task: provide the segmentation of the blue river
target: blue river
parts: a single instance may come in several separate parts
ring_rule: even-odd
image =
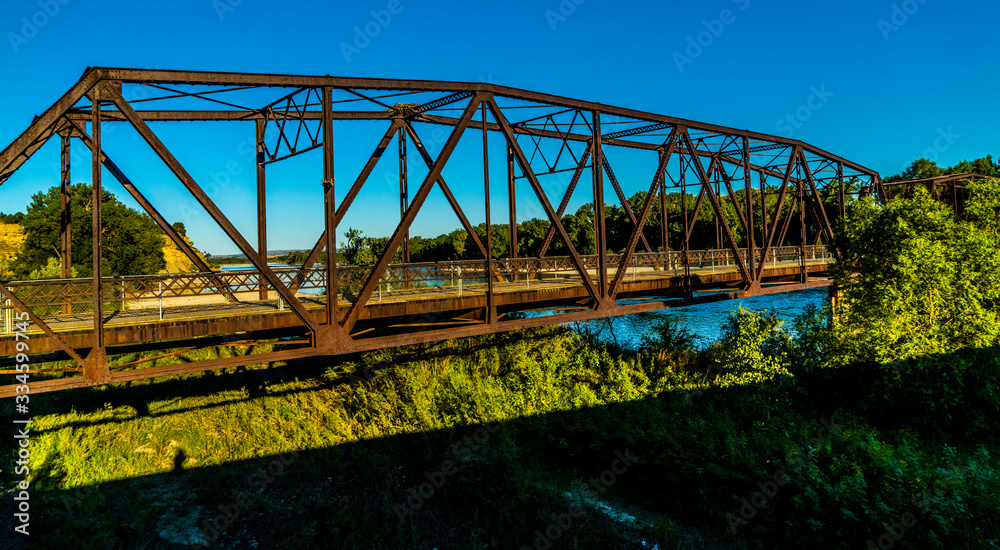
[[[691,306],[673,308],[636,316],[627,316],[584,322],[583,330],[596,332],[601,341],[617,341],[620,346],[638,347],[651,326],[664,318],[672,320],[677,327],[686,329],[695,335],[695,344],[700,347],[706,347],[721,339],[723,326],[729,315],[740,307],[752,310],[765,310],[775,314],[786,323],[785,328],[810,305],[821,307],[830,301],[827,289],[815,289],[801,291],[758,296],[737,300],[728,300]],[[251,265],[222,265],[222,271],[252,269]],[[272,268],[295,267],[284,264],[270,264]],[[478,281],[469,279],[470,284]]]

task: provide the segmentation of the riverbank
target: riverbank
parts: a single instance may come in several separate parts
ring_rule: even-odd
[[[36,401],[32,457],[35,542],[59,548],[321,548],[792,548],[823,541],[826,547],[859,548],[897,532],[896,548],[994,548],[1000,538],[996,426],[991,429],[999,369],[995,351],[973,351],[937,359],[937,367],[910,365],[919,381],[923,372],[943,372],[950,384],[903,384],[891,368],[806,369],[796,359],[802,348],[769,349],[767,341],[722,344],[701,350],[664,345],[678,334],[669,331],[642,354],[591,344],[567,329],[549,328],[368,354],[348,362],[299,362],[279,368],[249,367],[238,374],[210,373],[41,396]],[[751,353],[751,363],[776,366],[751,378],[737,368],[721,371],[711,365],[740,365],[740,354]],[[3,471],[11,471],[13,452],[8,450]]]

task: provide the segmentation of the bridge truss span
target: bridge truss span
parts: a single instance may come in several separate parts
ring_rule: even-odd
[[[50,378],[34,385],[32,391],[46,391],[320,355],[341,355],[395,346],[653,310],[683,304],[828,285],[821,277],[837,252],[831,245],[835,220],[845,215],[849,198],[866,192],[886,196],[879,175],[873,170],[797,140],[491,84],[316,76],[93,68],[0,154],[0,187],[49,140],[59,140],[63,196],[71,183],[70,145],[77,139],[90,153],[92,188],[97,206],[105,183],[121,186],[200,272],[111,278],[101,266],[101,231],[94,231],[92,271],[85,277],[72,279],[70,227],[62,226],[62,280],[0,283],[0,317],[28,314],[39,362],[72,361],[70,367],[39,368]],[[198,122],[226,123],[253,132],[257,235],[244,235],[162,135],[196,127]],[[105,134],[124,126],[245,256],[252,268],[234,272],[214,272],[151,202],[145,173],[127,173],[129,151],[104,149]],[[316,186],[323,223],[302,267],[278,268],[267,264],[268,190],[271,166],[299,156],[316,159],[323,176],[297,185]],[[318,261],[325,250],[338,251],[338,240],[378,167],[388,165],[399,188],[399,211],[385,251],[366,267]],[[433,193],[439,193],[465,233],[473,259],[429,264],[410,262],[411,229]],[[157,364],[169,356],[195,348],[264,344],[274,351],[178,364]],[[548,224],[544,239],[522,247],[517,224],[533,217]],[[591,241],[566,221],[572,207],[592,206]],[[627,220],[617,253],[609,249],[608,213],[612,205]],[[361,125],[371,137],[367,157],[342,159],[337,143],[362,140]],[[692,250],[692,235],[709,219],[715,226],[714,246]],[[14,336],[0,330],[0,357],[13,364]],[[679,192],[684,211],[670,219],[668,204]],[[504,226],[506,250],[497,249],[495,226]],[[93,228],[103,227],[101,208],[92,209]],[[358,165],[346,178],[337,164]],[[0,396],[14,395],[14,386],[3,386]]]

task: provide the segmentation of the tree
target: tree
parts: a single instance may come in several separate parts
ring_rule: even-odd
[[[374,264],[377,258],[372,250],[370,238],[364,236],[361,230],[352,228],[348,228],[344,235],[347,241],[346,245],[342,251],[347,263],[355,265],[370,265]]]
[[[995,244],[1000,245],[1000,179],[992,179],[988,180],[978,180],[970,182],[967,187],[972,197],[966,206],[966,211],[969,221],[992,236]]]
[[[977,159],[973,161],[961,161],[946,171],[950,174],[962,174],[973,173],[991,177],[996,176],[1000,176],[1000,168],[994,163],[991,155],[987,155],[986,157]]]
[[[1000,343],[1000,252],[995,235],[984,229],[983,222],[973,223],[958,219],[948,207],[932,199],[925,189],[917,189],[912,198],[896,198],[879,207],[869,197],[856,203],[846,223],[838,229],[837,242],[842,254],[834,266],[834,277],[846,304],[837,311],[836,325],[843,338],[850,359],[885,363],[927,355],[952,352],[967,347],[986,347]],[[975,213],[979,207],[974,198],[969,205]],[[996,197],[996,183],[992,183],[992,197]]]
[[[182,222],[176,222],[171,226],[177,234],[183,237],[187,238],[185,224]]]
[[[912,162],[910,166],[901,173],[897,175],[886,178],[885,182],[929,178],[944,175],[945,171],[935,162],[925,158],[921,158]]]
[[[127,207],[106,190],[102,194],[102,245],[103,275],[137,275],[158,273],[165,265],[162,234],[152,218]],[[60,258],[60,187],[53,187],[47,191],[35,194],[21,223],[26,238],[15,261],[15,275],[23,277],[48,265],[50,258]],[[90,185],[80,183],[70,186],[72,242],[71,264],[80,273],[90,273],[92,269],[92,231],[91,210],[92,193]]]

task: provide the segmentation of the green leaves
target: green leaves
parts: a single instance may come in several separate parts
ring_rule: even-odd
[[[754,384],[792,376],[787,369],[786,351],[789,339],[788,335],[781,330],[782,321],[774,314],[763,311],[755,312],[740,307],[737,311],[731,314],[724,327],[724,334],[719,346],[717,360],[723,373],[717,381],[720,386]]]
[[[948,207],[932,199],[925,191],[918,189],[912,198],[898,198],[881,207],[870,200],[859,201],[836,238],[843,255],[834,268],[834,277],[845,299],[844,304],[837,312],[837,327],[847,342],[853,360],[888,362],[931,354],[945,353],[968,347],[984,347],[1000,343],[1000,253],[995,235],[985,229],[998,218],[990,214],[990,207],[970,201],[970,218],[976,218],[976,223],[965,222],[955,217]],[[998,183],[985,183],[980,195],[986,200],[997,196]]]
[[[165,267],[162,234],[152,218],[129,208],[120,202],[109,191],[102,191],[102,257],[104,261],[104,275],[126,275],[155,274]],[[61,223],[60,188],[54,187],[45,192],[35,194],[21,222],[27,237],[14,263],[16,276],[23,278],[28,276],[31,272],[45,268],[51,259],[59,257]],[[92,258],[92,199],[90,185],[79,183],[70,187],[70,206],[72,237],[72,264],[79,273],[90,273]]]

